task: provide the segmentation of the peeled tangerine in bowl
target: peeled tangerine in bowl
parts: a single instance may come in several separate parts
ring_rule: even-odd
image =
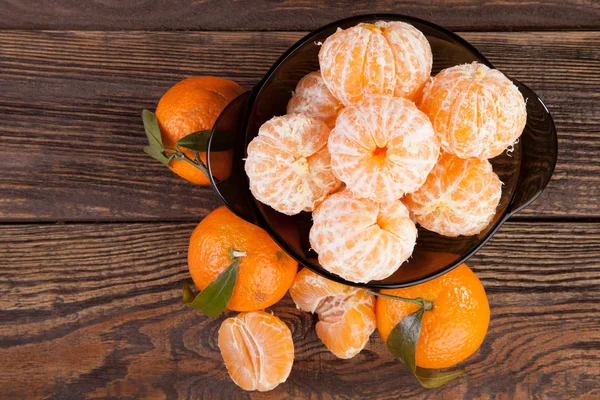
[[[329,280],[307,269],[303,268],[296,276],[295,280],[289,290],[290,295],[298,308],[304,311],[318,314],[319,320],[316,325],[317,335],[329,350],[339,358],[347,359],[355,356],[364,348],[376,327],[375,316],[375,297],[360,289]]]
[[[488,226],[496,212],[501,195],[501,182],[499,178],[493,171],[492,166],[488,160],[474,158],[468,159],[462,159],[449,153],[441,153],[438,162],[423,185],[415,192],[405,197],[404,202],[419,224],[425,228],[445,236],[454,237],[461,235],[474,235],[479,233]]]
[[[326,122],[329,128],[333,128],[339,112],[343,106],[331,93],[325,84],[320,71],[315,71],[308,74],[301,79],[297,85],[293,94],[287,105],[287,114],[297,113]]]
[[[332,171],[330,165],[330,155],[326,145],[330,131],[324,122],[299,114],[287,114],[280,117],[275,117],[264,123],[260,128],[258,134],[248,146],[245,170],[249,179],[250,189],[254,197],[261,202],[284,214],[293,215],[305,211],[312,211],[315,206],[341,184]]]
[[[381,202],[392,201],[418,189],[424,182],[436,162],[439,152],[439,146],[432,126],[427,116],[410,101],[405,99],[383,95],[376,95],[365,98],[354,105],[343,109],[338,118],[329,138],[328,147],[331,154],[331,166],[336,176],[347,185],[350,190],[358,196]]]
[[[430,45],[423,33],[409,24],[397,21],[380,21],[373,23],[362,23],[345,30],[340,29],[325,40],[319,53],[319,62],[324,81],[329,89],[344,105],[348,105],[374,94],[384,94],[411,99],[418,94],[430,76],[432,65],[432,54]]]
[[[323,268],[351,282],[364,283],[374,280],[384,279],[393,274],[411,255],[416,242],[417,230],[409,215],[408,210],[400,200],[378,203],[371,200],[355,197],[347,188],[328,197],[313,211],[313,223],[309,235],[310,244],[318,254],[318,261]]]
[[[452,67],[441,71],[424,90],[420,102],[420,107],[430,118],[441,145],[444,150],[464,158],[476,157],[490,159],[500,154],[517,140],[525,126],[527,118],[525,100],[515,85],[501,72],[478,63],[472,63]]]

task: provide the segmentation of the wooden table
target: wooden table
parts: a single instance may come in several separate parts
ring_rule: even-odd
[[[600,399],[600,3],[587,0],[563,0],[518,2],[463,0],[440,2],[345,1],[327,5],[307,0],[267,3],[260,1],[63,1],[0,0],[0,44],[0,399],[164,398],[435,398]],[[351,360],[337,360],[314,335],[314,316],[297,311],[288,297],[271,309],[292,328],[297,357],[289,381],[267,394],[243,392],[230,381],[215,342],[220,320],[209,319],[180,305],[181,281],[187,277],[186,254],[188,237],[199,220],[220,204],[212,189],[183,182],[140,150],[145,143],[140,115],[143,108],[153,109],[164,91],[185,76],[213,74],[233,79],[250,89],[284,50],[312,29],[339,18],[367,12],[397,12],[424,18],[456,31],[473,44],[500,69],[534,89],[548,104],[559,131],[559,160],[548,190],[532,205],[512,219],[470,262],[486,287],[492,310],[491,328],[481,349],[464,363],[469,374],[437,390],[423,390],[389,354],[377,333],[363,352]]]

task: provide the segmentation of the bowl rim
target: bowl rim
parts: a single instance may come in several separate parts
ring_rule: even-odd
[[[457,261],[438,270],[417,278],[402,282],[371,282],[361,283],[351,282],[322,268],[317,269],[310,265],[306,265],[307,257],[299,257],[296,253],[269,223],[256,203],[256,200],[250,202],[255,218],[259,221],[258,226],[270,228],[267,232],[287,254],[301,265],[326,278],[339,283],[356,287],[371,289],[391,289],[408,287],[420,284],[436,278],[449,272],[464,263],[482,248],[511,216],[534,201],[541,194],[543,188],[530,199],[516,207],[511,207],[514,203],[517,190],[514,191],[503,214],[473,249]],[[389,13],[375,13],[371,14],[363,14],[337,20],[312,31],[297,41],[277,59],[261,80],[249,91],[237,97],[249,96],[245,99],[247,103],[245,114],[242,119],[243,130],[247,129],[250,114],[257,98],[267,82],[286,60],[290,56],[300,47],[310,41],[314,41],[314,37],[323,31],[334,28],[342,23],[354,22],[358,23],[365,20],[392,20],[425,25],[453,39],[469,51],[483,64],[491,68],[496,67],[472,45],[460,36],[447,29],[425,20],[401,14]],[[544,108],[555,130],[552,118],[544,102],[530,89],[519,81],[509,78],[534,94]],[[521,181],[523,174],[523,152],[521,152],[521,164],[518,174],[517,182]],[[218,194],[228,207],[235,212],[217,189]],[[551,177],[556,163],[556,157],[550,169],[549,177]],[[210,181],[216,189],[216,186],[211,173],[209,173]],[[210,149],[211,136],[208,147]]]

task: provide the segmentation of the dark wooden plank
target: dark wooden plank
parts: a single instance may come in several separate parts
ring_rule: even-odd
[[[0,162],[0,219],[6,221],[59,220],[189,220],[204,215],[219,202],[209,189],[186,184],[140,151],[145,141],[140,115],[142,108],[153,108],[166,89],[184,76],[210,74],[231,78],[250,89],[284,51],[305,33],[299,32],[17,32],[0,31],[0,141],[4,149]],[[464,33],[464,37],[477,46],[500,69],[530,86],[546,101],[555,119],[559,133],[559,161],[554,177],[546,192],[519,216],[568,218],[575,217],[600,217],[600,208],[597,200],[600,196],[600,119],[600,32],[520,32],[516,33]]]
[[[380,13],[400,13],[425,19],[454,29],[497,30],[543,28],[595,28],[600,26],[600,7],[597,2],[581,0],[536,0],[524,2],[469,0],[456,0],[440,2],[421,2],[414,0],[393,1],[385,0],[374,2],[368,0],[317,2],[309,0],[287,0],[274,3],[257,0],[238,2],[233,0],[192,2],[182,0],[133,2],[112,0],[100,1],[50,0],[42,2],[31,0],[2,0],[0,4],[3,14],[0,29],[78,29],[119,30],[123,29],[170,30],[310,30],[339,19],[359,14]]]
[[[438,390],[424,391],[388,353],[378,334],[374,334],[365,350],[352,360],[338,360],[327,351],[314,334],[314,317],[297,310],[288,297],[271,309],[291,327],[296,347],[294,367],[288,381],[270,393],[249,395],[236,387],[229,379],[215,340],[221,319],[212,320],[182,306],[179,300],[181,281],[188,277],[186,262],[187,240],[195,224],[182,223],[2,225],[0,231],[0,357],[3,361],[0,385],[0,398],[91,398],[95,397],[158,398],[357,398],[376,397],[384,399],[441,397],[450,399],[513,398],[588,399],[600,397],[600,384],[597,379],[600,356],[600,239],[600,224],[537,223],[509,222],[470,262],[487,289],[492,311],[491,328],[481,349],[463,364],[468,372],[465,377]]]

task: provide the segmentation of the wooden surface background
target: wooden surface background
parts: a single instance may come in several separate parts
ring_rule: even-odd
[[[329,4],[303,0],[265,1],[65,1],[0,0],[0,357],[0,399],[165,398],[299,398],[588,399],[600,398],[600,71],[600,3],[587,0],[478,1],[472,0],[432,1],[340,1]],[[540,199],[515,217],[469,262],[486,286],[492,310],[491,327],[481,350],[463,363],[468,375],[435,390],[423,390],[388,353],[377,333],[363,352],[352,360],[336,360],[314,335],[314,316],[295,310],[289,297],[271,309],[292,328],[297,358],[289,380],[270,393],[244,393],[230,381],[215,343],[220,320],[207,319],[179,304],[181,281],[188,276],[186,264],[187,239],[197,222],[220,203],[210,189],[185,183],[140,151],[145,141],[140,115],[142,107],[152,109],[165,90],[185,76],[212,74],[234,79],[249,90],[281,53],[309,30],[346,16],[372,12],[398,12],[424,18],[456,31],[473,44],[500,69],[531,87],[544,99],[554,117],[559,134],[559,160],[552,180]]]

